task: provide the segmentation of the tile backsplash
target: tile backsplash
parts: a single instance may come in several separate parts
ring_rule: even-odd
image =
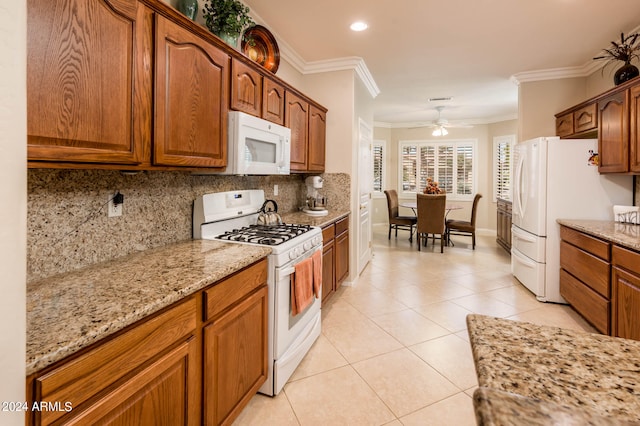
[[[135,174],[124,174],[118,171],[29,169],[28,173],[27,260],[27,276],[29,281],[69,271],[139,251],[191,238],[192,234],[192,203],[195,198],[205,193],[242,189],[264,189],[266,198],[275,199],[281,212],[296,211],[302,204],[307,191],[304,182],[305,175],[275,176],[241,176],[195,175],[183,172],[142,172]],[[325,181],[323,192],[329,199],[329,208],[349,209],[350,177],[345,174],[323,174]],[[110,218],[107,214],[107,201],[115,189],[124,195],[123,216]],[[273,195],[274,185],[278,185],[278,196]]]

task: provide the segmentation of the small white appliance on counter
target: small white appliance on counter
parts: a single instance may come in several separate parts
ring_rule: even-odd
[[[320,176],[310,176],[305,179],[305,183],[307,188],[307,194],[303,211],[305,213],[312,216],[325,216],[329,214],[326,208],[327,204],[327,198],[321,195],[318,190],[323,188],[323,178]]]
[[[258,392],[272,396],[278,394],[306,354],[321,332],[321,300],[314,298],[310,306],[295,316],[291,315],[290,278],[295,271],[295,265],[322,250],[322,233],[320,228],[307,225],[286,224],[268,225],[257,225],[257,218],[265,201],[264,190],[243,190],[205,194],[194,201],[193,222],[193,237],[199,239],[212,239],[241,244],[266,245],[272,249],[272,253],[268,257],[268,378]]]
[[[239,111],[231,111],[228,115],[228,167],[223,174],[248,175],[290,175],[291,129]]]
[[[614,220],[613,206],[617,204],[629,205],[632,201],[632,176],[599,174],[597,166],[589,161],[591,154],[598,151],[597,139],[560,139],[556,137],[544,137],[517,143],[514,148],[514,157],[511,266],[513,275],[543,302],[567,303],[560,295],[559,283],[560,257],[560,240],[558,219],[573,219]]]

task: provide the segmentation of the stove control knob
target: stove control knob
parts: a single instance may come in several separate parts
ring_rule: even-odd
[[[296,255],[294,252],[294,250],[291,250],[289,253],[289,259],[291,260],[295,259]]]
[[[308,241],[303,244],[304,250],[305,251],[309,250],[310,248],[311,250],[312,244],[312,243]]]

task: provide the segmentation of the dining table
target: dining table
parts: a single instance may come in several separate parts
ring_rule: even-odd
[[[417,215],[417,201],[414,201],[410,202],[402,202],[398,204],[400,205],[398,206],[412,209],[414,215]],[[445,219],[446,217],[450,211],[463,209],[463,206],[458,204],[451,204],[447,203],[445,206]]]
[[[415,216],[417,216],[417,201],[408,201],[399,203],[399,207],[411,208]],[[450,211],[463,209],[463,205],[455,204],[445,203],[445,223],[448,215]],[[448,245],[455,246],[448,236],[446,243]]]

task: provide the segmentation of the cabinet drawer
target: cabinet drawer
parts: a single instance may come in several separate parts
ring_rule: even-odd
[[[604,297],[610,299],[610,264],[576,247],[569,244],[565,241],[561,241],[560,264],[561,267]]]
[[[560,293],[570,304],[573,308],[577,311],[599,331],[604,334],[610,334],[610,325],[609,321],[610,315],[610,302],[570,274],[563,269],[560,269]]]
[[[640,275],[640,253],[634,252],[614,245],[612,248],[612,263],[616,266],[621,267],[636,274]]]
[[[556,136],[563,137],[568,136],[574,133],[573,122],[573,113],[568,113],[556,118]]]
[[[323,244],[325,245],[329,243],[329,241],[333,240],[335,236],[335,224],[332,224],[322,229],[323,240]]]
[[[597,128],[598,121],[597,120],[597,107],[595,103],[593,103],[577,110],[573,112],[573,121],[574,133],[578,133],[590,130]]]
[[[213,319],[245,297],[263,284],[267,282],[267,259],[263,259],[257,263],[216,284],[209,289],[203,292],[204,300],[204,322]]]
[[[191,334],[196,329],[196,303],[194,297],[189,300],[151,319],[147,320],[122,334],[36,379],[36,401],[59,401],[70,402],[74,409],[93,396],[114,384],[156,356],[162,351],[181,339]],[[41,416],[41,424],[49,424],[66,413],[63,411],[42,411]]]
[[[342,219],[341,219],[336,222],[336,235],[340,235],[346,231],[348,230],[349,224],[349,218],[348,216]]]
[[[610,247],[610,243],[603,241],[567,227],[561,226],[561,234],[560,232],[561,239],[605,261],[610,261],[611,257]]]

